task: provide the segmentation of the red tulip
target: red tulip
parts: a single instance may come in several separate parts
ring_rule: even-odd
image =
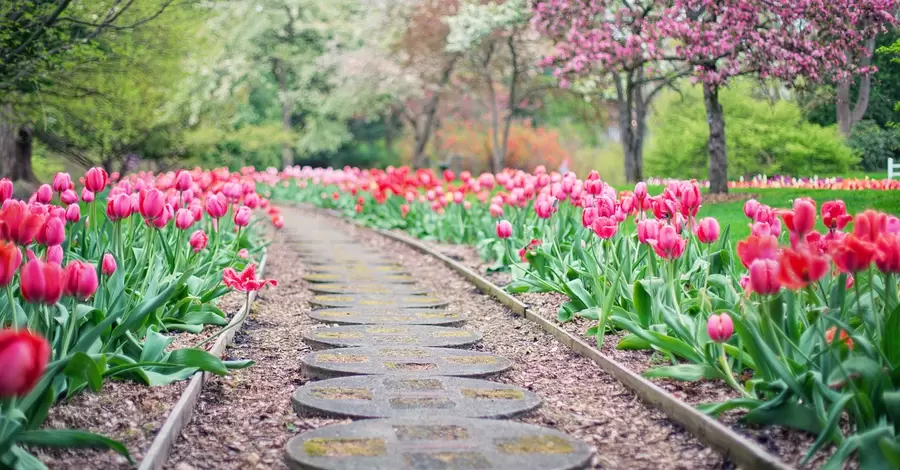
[[[48,204],[51,202],[53,195],[53,191],[51,186],[46,184],[41,184],[35,194],[36,201],[44,204]]]
[[[876,243],[876,247],[875,264],[881,272],[888,273],[900,273],[900,236],[893,234],[885,234],[880,237]]]
[[[178,229],[182,230],[186,230],[192,226],[194,222],[194,218],[193,214],[191,210],[182,208],[177,211],[175,217],[175,224]]]
[[[117,269],[117,265],[116,261],[114,257],[111,253],[105,253],[102,259],[101,269],[103,275],[110,276],[115,273]]]
[[[665,259],[675,259],[680,257],[683,253],[686,246],[686,240],[681,237],[673,226],[668,224],[664,224],[659,231],[658,239],[651,239],[647,241],[654,249],[658,256]]]
[[[874,243],[882,233],[887,232],[887,216],[883,213],[872,210],[867,210],[862,213],[857,215],[854,221],[853,234],[865,241]]]
[[[453,182],[456,178],[456,176],[454,172],[448,169],[443,171],[443,176],[444,180],[448,183]]]
[[[68,222],[74,223],[79,221],[81,217],[80,208],[79,204],[71,204],[66,208],[65,217]]]
[[[52,183],[52,187],[53,191],[60,193],[73,189],[74,187],[71,177],[68,173],[60,172],[55,175]]]
[[[695,182],[691,181],[682,185],[681,190],[681,213],[686,217],[694,217],[698,212],[701,205],[702,196],[698,187]]]
[[[185,191],[190,189],[193,184],[193,180],[191,175],[189,171],[183,170],[179,170],[175,177],[175,189],[179,191]]]
[[[251,216],[251,209],[246,206],[242,206],[235,212],[234,219],[234,224],[239,227],[246,227],[249,223]]]
[[[60,245],[65,239],[65,224],[60,218],[50,216],[46,218],[43,224],[35,237],[37,242],[46,246],[53,246]]]
[[[598,217],[592,222],[591,228],[597,236],[598,236],[602,239],[610,239],[617,233],[618,223],[614,218],[608,217]]]
[[[132,213],[132,204],[130,196],[126,194],[118,194],[112,197],[108,200],[106,210],[107,217],[112,221],[117,221],[129,217]]]
[[[14,190],[13,182],[6,178],[2,178],[0,181],[0,203],[4,202],[12,197]]]
[[[821,211],[824,225],[833,230],[842,230],[853,218],[847,214],[845,203],[841,200],[826,201],[822,206]]]
[[[778,293],[781,287],[778,278],[779,263],[776,260],[760,258],[753,261],[750,267],[750,290],[762,295],[769,295]]]
[[[5,287],[11,283],[22,261],[22,253],[14,243],[0,240],[0,287]]]
[[[875,256],[877,246],[854,234],[850,234],[845,237],[836,246],[832,254],[835,263],[842,272],[855,273],[868,268]]]
[[[506,220],[502,220],[496,224],[496,231],[498,238],[507,239],[511,237],[513,233],[513,229],[511,223]]]
[[[86,172],[85,177],[85,185],[86,189],[94,193],[102,192],[107,186],[109,179],[107,172],[103,168],[97,167],[93,167]]]
[[[711,340],[718,343],[723,343],[728,341],[733,334],[734,326],[731,318],[726,312],[719,315],[714,314],[709,317],[707,323],[707,331]]]
[[[855,345],[852,339],[849,335],[845,330],[841,329],[839,335],[839,343],[846,345],[848,349],[852,351]],[[835,335],[837,334],[837,327],[832,327],[825,331],[827,332],[825,334],[826,343],[830,345],[833,343]]]
[[[715,242],[718,240],[720,233],[720,227],[718,221],[714,218],[709,217],[699,220],[697,227],[697,235],[698,239],[701,243],[710,244]]]
[[[284,224],[284,220],[283,216],[279,215],[276,216],[272,218],[272,222],[276,229],[279,229],[283,228]],[[407,211],[408,213],[408,208]]]
[[[8,200],[4,203],[4,207],[0,212],[0,239],[11,241],[20,245],[26,245],[30,244],[44,223],[45,216],[32,210],[28,205],[21,201]]]
[[[93,265],[77,260],[68,262],[70,263],[63,269],[63,281],[64,279],[63,291],[65,295],[85,300],[92,296],[97,290],[99,283],[96,269]]]
[[[22,397],[28,394],[35,386],[43,373],[51,354],[50,344],[43,337],[25,330],[0,330],[0,364],[4,365],[0,369],[0,398]]]
[[[277,281],[273,280],[260,279],[256,279],[255,264],[251,263],[240,273],[236,272],[233,268],[226,268],[223,272],[223,282],[226,286],[242,292],[246,292],[257,291],[269,284],[273,286],[277,286]]]
[[[152,220],[162,216],[165,209],[165,197],[163,193],[157,189],[153,188],[139,193],[139,212],[146,220]]]
[[[198,230],[193,232],[189,240],[189,243],[195,253],[199,252],[205,248],[208,242],[208,237],[202,230]]]
[[[32,259],[25,264],[21,271],[20,282],[20,288],[22,296],[28,303],[41,303],[49,305],[55,304],[61,297],[64,278],[61,266],[54,263],[46,263],[37,259]]]
[[[746,239],[737,243],[737,253],[743,265],[748,269],[754,261],[758,259],[770,259],[774,260],[778,252],[778,239],[772,236],[760,237],[752,235]]]
[[[785,248],[781,253],[778,260],[779,264],[778,281],[787,288],[796,290],[803,288],[825,276],[829,269],[829,261],[827,257],[821,255],[816,251],[807,246],[803,246],[796,250]]]

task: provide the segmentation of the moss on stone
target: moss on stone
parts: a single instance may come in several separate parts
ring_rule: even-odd
[[[303,446],[306,453],[311,456],[316,457],[340,457],[363,456],[373,457],[387,455],[387,449],[386,442],[382,439],[373,439],[329,438],[314,438],[304,442]]]
[[[514,389],[461,389],[462,395],[468,398],[477,399],[493,399],[516,400],[520,400],[524,399],[524,395],[522,391]]]
[[[311,395],[316,398],[331,400],[373,400],[373,395],[371,390],[362,388],[328,387],[323,387],[319,388],[312,388]]]
[[[574,452],[573,448],[567,440],[557,436],[547,435],[543,436],[537,435],[535,436],[527,436],[511,439],[499,439],[495,440],[495,444],[500,451],[509,454],[566,454]]]

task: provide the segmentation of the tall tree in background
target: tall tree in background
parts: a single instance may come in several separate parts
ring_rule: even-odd
[[[0,69],[0,176],[32,182],[37,182],[31,166],[32,149],[35,133],[30,115],[32,110],[22,104],[35,94],[49,93],[68,84],[65,76],[82,65],[94,62],[106,54],[105,35],[111,31],[126,32],[156,19],[170,6],[172,0],[152,0],[145,2],[109,2],[94,0],[75,2],[68,0],[13,0],[0,3]]]
[[[557,43],[556,51],[545,59],[544,64],[556,66],[554,75],[560,78],[560,85],[567,88],[576,80],[593,75],[601,88],[607,84],[615,89],[620,139],[623,145],[626,181],[634,183],[643,179],[643,151],[646,133],[646,120],[650,105],[659,92],[679,78],[686,75],[684,64],[668,63],[660,56],[665,47],[665,38],[657,26],[666,12],[666,2],[655,0],[639,0],[632,2],[621,2],[617,0],[544,0],[535,4],[533,23],[540,32],[547,35]]]
[[[676,0],[663,16],[659,31],[674,42],[674,51],[661,51],[661,56],[691,65],[695,79],[702,83],[710,135],[708,142],[710,192],[726,193],[728,180],[724,114],[718,91],[734,77],[750,74],[766,79],[773,78],[791,84],[801,78],[814,83],[831,77],[840,82],[857,73],[869,73],[868,64],[855,61],[866,56],[869,40],[893,21],[893,0],[694,0]]]

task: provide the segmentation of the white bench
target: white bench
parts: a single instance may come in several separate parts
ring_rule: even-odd
[[[896,171],[900,170],[900,163],[895,163],[893,158],[888,158],[887,165],[887,179],[890,180],[894,177]]]

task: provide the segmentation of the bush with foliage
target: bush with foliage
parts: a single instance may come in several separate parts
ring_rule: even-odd
[[[855,125],[847,144],[858,153],[861,159],[859,166],[865,171],[885,171],[888,158],[900,159],[900,132],[895,128],[883,128],[873,121],[863,121]]]
[[[754,86],[750,83],[740,83],[722,91],[721,95],[727,126],[726,132],[729,174],[749,176],[757,174],[834,174],[845,172],[858,161],[852,149],[845,144],[833,127],[824,127],[809,123],[804,119],[801,109],[794,103],[781,100],[773,103],[753,96]],[[691,178],[706,179],[708,170],[706,145],[708,133],[701,89],[695,86],[684,87],[681,94],[667,93],[660,97],[655,112],[650,121],[650,143],[646,161],[647,173],[679,178]]]

